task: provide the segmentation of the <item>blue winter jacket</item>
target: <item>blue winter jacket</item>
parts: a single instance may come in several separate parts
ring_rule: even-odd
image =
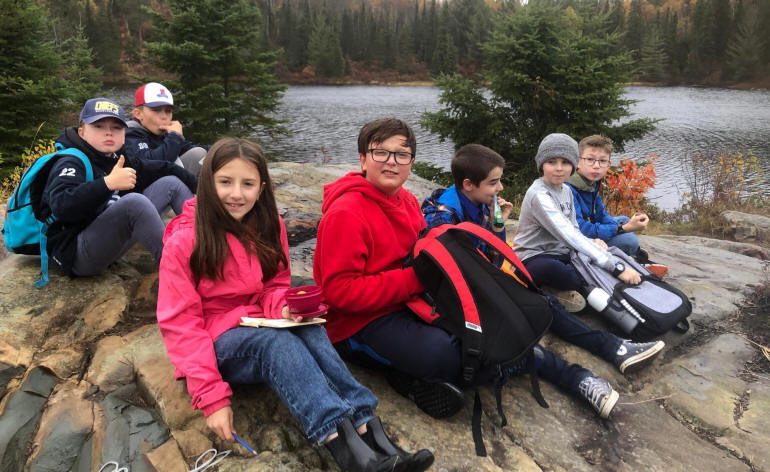
[[[597,238],[606,241],[617,235],[618,229],[618,224],[615,218],[608,213],[599,194],[600,185],[586,180],[576,172],[566,182],[572,190],[577,222],[581,232],[587,237],[593,239]]]

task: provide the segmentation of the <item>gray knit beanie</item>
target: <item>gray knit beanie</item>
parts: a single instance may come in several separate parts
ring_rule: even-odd
[[[578,164],[579,153],[578,144],[574,139],[567,135],[562,133],[553,133],[546,136],[540,143],[535,159],[538,171],[542,176],[542,167],[545,162],[550,159],[560,157],[565,159],[571,163],[573,168],[572,171],[574,173]]]

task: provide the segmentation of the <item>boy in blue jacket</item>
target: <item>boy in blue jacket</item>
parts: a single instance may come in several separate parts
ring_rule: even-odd
[[[635,232],[646,229],[650,219],[645,213],[637,213],[630,217],[621,215],[616,217],[611,216],[607,211],[603,203],[600,193],[601,182],[605,177],[609,169],[612,149],[612,142],[609,138],[599,135],[592,135],[582,139],[579,143],[579,149],[580,155],[576,172],[566,182],[570,187],[573,193],[576,210],[576,218],[581,232],[588,238],[597,238],[606,242],[608,246],[613,246],[617,247],[630,256],[636,256],[639,250],[639,242]]]
[[[497,199],[504,220],[510,216],[513,206],[497,194],[504,188],[501,182],[505,161],[501,156],[490,148],[477,144],[468,144],[457,150],[451,164],[451,170],[455,184],[446,189],[438,189],[421,205],[428,229],[444,224],[457,224],[464,221],[473,222],[491,231],[504,241],[507,239],[504,225],[495,224],[492,207]],[[661,341],[637,343],[622,339],[610,333],[593,329],[565,310],[563,306],[550,295],[546,295],[551,299],[553,310],[552,332],[566,341],[583,348],[612,363],[624,374],[647,365],[666,345]],[[537,373],[568,391],[583,396],[590,390],[595,393],[595,397],[587,398],[597,411],[601,411],[597,404],[610,397],[613,390],[606,381],[593,375],[590,371],[575,365],[570,365],[543,347],[538,345],[536,353],[540,366]]]
[[[132,111],[132,120],[127,122],[125,145],[125,152],[127,157],[133,157],[143,160],[158,160],[176,163],[195,175],[199,174],[202,162],[207,152],[207,147],[192,143],[184,137],[183,128],[180,122],[173,119],[173,96],[166,87],[159,83],[151,82],[140,86],[135,93],[135,107]]]

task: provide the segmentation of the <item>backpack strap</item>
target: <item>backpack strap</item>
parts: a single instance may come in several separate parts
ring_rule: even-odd
[[[472,417],[472,436],[474,441],[475,451],[477,456],[483,457],[487,455],[487,453],[483,439],[481,428],[481,423],[482,405],[478,388],[475,389],[474,403]]]
[[[425,238],[423,238],[415,244],[414,257],[419,253],[420,243],[427,244],[427,240],[435,238],[448,231],[459,231],[471,234],[481,240],[486,244],[493,247],[523,275],[526,281],[534,286],[533,280],[526,268],[510,246],[486,229],[472,222],[462,222],[455,225],[448,224],[438,226],[430,230]]]
[[[45,286],[49,283],[48,259],[47,248],[47,236],[46,234],[48,226],[55,222],[55,218],[52,214],[40,227],[39,243],[40,261],[40,278],[33,283],[36,288],[41,288]],[[86,182],[93,181],[93,169],[89,159],[83,152],[76,148],[64,148],[60,143],[56,143],[55,146],[57,150],[51,160],[58,158],[62,155],[69,155],[79,158],[85,168],[86,174]]]
[[[460,303],[462,312],[464,316],[464,328],[462,337],[463,355],[463,378],[466,382],[470,383],[481,366],[481,335],[482,331],[479,313],[470,288],[460,268],[446,247],[439,240],[432,238],[423,238],[419,252],[430,258],[439,269],[443,272],[446,279],[450,280]]]

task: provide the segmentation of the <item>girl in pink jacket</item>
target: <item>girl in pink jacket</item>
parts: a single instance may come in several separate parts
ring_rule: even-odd
[[[322,326],[311,325],[289,329],[239,327],[241,316],[294,319],[286,306],[285,293],[291,284],[286,230],[278,214],[266,162],[260,147],[250,141],[234,138],[224,138],[213,145],[204,160],[198,184],[198,198],[187,201],[181,215],[172,220],[166,230],[160,267],[157,318],[168,354],[176,369],[177,378],[185,377],[193,407],[203,411],[209,428],[222,440],[233,440],[233,414],[230,404],[231,384],[266,384],[273,389],[300,425],[306,437],[315,444],[324,444],[344,471],[423,471],[433,462],[433,455],[425,449],[411,455],[391,442],[373,412],[378,401],[371,392],[356,381],[331,345]]]

